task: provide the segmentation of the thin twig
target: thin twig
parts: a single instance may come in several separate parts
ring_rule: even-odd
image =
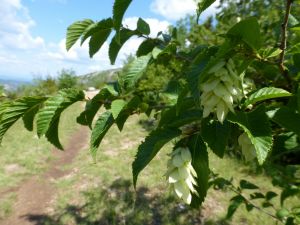
[[[283,223],[279,218],[265,210],[258,206],[254,204],[251,200],[247,199],[243,194],[242,196],[242,193],[235,189],[237,188],[231,183],[231,186],[229,186],[229,189],[235,193],[243,197],[245,201],[249,204],[250,204],[256,209],[271,217],[277,221]]]
[[[281,41],[280,48],[282,51],[280,55],[279,63],[279,67],[282,74],[286,80],[289,86],[291,86],[292,82],[291,78],[289,77],[288,70],[285,68],[284,63],[285,52],[287,44],[287,26],[292,4],[293,0],[286,0],[286,7],[284,19],[283,23],[281,25]]]

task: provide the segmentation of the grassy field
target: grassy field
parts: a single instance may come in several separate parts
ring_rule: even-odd
[[[202,208],[198,210],[191,209],[180,201],[169,191],[164,175],[166,171],[166,163],[172,144],[167,145],[141,174],[138,182],[137,191],[132,188],[131,166],[137,147],[148,133],[138,122],[138,117],[132,117],[126,124],[124,132],[120,133],[114,126],[103,141],[98,153],[98,159],[96,165],[92,160],[88,150],[80,152],[72,164],[67,165],[63,168],[71,172],[53,182],[58,190],[52,201],[52,206],[48,209],[48,213],[44,215],[33,215],[31,220],[37,219],[36,224],[55,225],[67,225],[78,224],[82,225],[99,224],[104,225],[125,224],[132,225],[149,224],[153,225],[226,224],[277,224],[273,219],[254,209],[249,214],[243,206],[237,212],[231,221],[224,220],[229,202],[234,193],[230,191],[210,190]],[[32,133],[25,132],[18,123],[5,138],[1,152],[0,163],[1,169],[0,189],[16,186],[26,177],[45,171],[51,160],[51,146],[44,140],[37,140]],[[254,175],[250,168],[235,159],[228,157],[224,160],[219,159],[211,153],[210,158],[210,166],[212,170],[226,178],[245,179],[253,182],[262,187],[262,191],[279,191],[271,185],[270,179],[262,175]],[[77,127],[74,122],[75,117],[80,109],[80,105],[75,105],[65,113],[62,122],[62,142],[67,143],[67,138]],[[11,210],[11,204],[16,198],[13,192],[2,198],[0,204],[0,217],[8,215]],[[294,204],[300,199],[293,199],[289,203]],[[275,206],[280,203],[274,202]],[[15,168],[10,170],[6,168]]]
[[[40,174],[48,168],[49,164],[53,158],[52,152],[53,146],[49,144],[45,138],[38,139],[37,135],[33,132],[28,132],[24,127],[21,120],[20,120],[9,130],[5,136],[1,147],[0,148],[0,193],[7,192],[12,188],[17,187],[20,182],[33,175]],[[60,126],[61,130],[60,135],[62,143],[66,144],[68,141],[68,137],[79,127],[76,124],[76,117],[80,111],[80,104],[76,104],[72,106],[63,114]],[[11,206],[16,197],[12,191],[7,194],[1,195],[0,202],[0,219],[8,215],[11,211]]]
[[[43,215],[44,224],[52,225],[57,224],[80,224],[84,225],[93,224],[109,225],[114,224],[127,224],[131,225],[146,224],[182,225],[193,224],[276,224],[273,219],[255,210],[249,213],[242,207],[237,212],[231,221],[225,221],[225,217],[229,201],[234,194],[230,191],[210,190],[207,198],[201,210],[193,210],[183,204],[169,191],[164,176],[168,154],[171,149],[171,144],[165,147],[140,176],[136,192],[134,191],[131,180],[131,165],[138,145],[147,133],[137,122],[137,117],[133,117],[126,125],[124,131],[120,134],[116,127],[110,130],[99,149],[98,160],[95,165],[92,161],[88,150],[81,153],[73,164],[69,165],[66,169],[71,169],[72,173],[54,182],[59,190],[55,198],[53,206],[48,215]],[[270,183],[270,179],[262,175],[253,175],[249,168],[232,158],[221,160],[211,154],[210,159],[211,169],[227,178],[247,179],[263,187],[263,191],[271,190],[278,192]]]

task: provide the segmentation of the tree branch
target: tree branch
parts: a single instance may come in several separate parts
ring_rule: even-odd
[[[292,81],[290,77],[289,78],[288,70],[285,68],[284,63],[285,52],[287,43],[287,26],[292,4],[293,0],[286,0],[286,7],[284,19],[283,23],[281,25],[281,41],[280,48],[282,51],[280,55],[279,63],[279,67],[282,74],[287,82],[290,87],[292,83]]]

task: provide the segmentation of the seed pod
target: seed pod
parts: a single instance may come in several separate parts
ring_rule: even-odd
[[[194,169],[191,164],[192,160],[191,154],[188,148],[180,147],[176,149],[170,154],[171,158],[168,162],[168,170],[166,175],[168,182],[178,197],[182,199],[185,203],[190,204],[192,199],[192,193],[198,194],[194,186],[197,185],[196,181],[193,177],[197,177],[196,171]]]
[[[219,122],[223,123],[228,112],[230,111],[234,112],[234,102],[242,98],[241,81],[236,71],[234,63],[232,59],[229,59],[226,63],[222,60],[210,69],[208,73],[211,74],[209,79],[204,83],[200,85],[200,89],[202,92],[200,99],[201,99],[201,104],[203,107],[203,118],[208,117],[210,113],[215,113]]]

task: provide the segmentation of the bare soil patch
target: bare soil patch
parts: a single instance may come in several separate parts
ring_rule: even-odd
[[[55,158],[52,162],[48,170],[43,174],[38,176],[34,176],[24,182],[17,188],[10,190],[10,192],[15,192],[17,196],[17,199],[14,205],[13,210],[13,214],[5,220],[0,221],[0,225],[26,225],[39,224],[36,219],[31,218],[31,215],[41,215],[47,213],[47,209],[50,205],[51,201],[55,194],[56,190],[55,186],[54,186],[52,181],[67,175],[72,171],[63,169],[64,166],[71,163],[73,159],[77,156],[78,152],[86,147],[88,136],[88,129],[82,126],[71,138],[68,145],[65,147],[65,151],[55,150],[53,152]]]

